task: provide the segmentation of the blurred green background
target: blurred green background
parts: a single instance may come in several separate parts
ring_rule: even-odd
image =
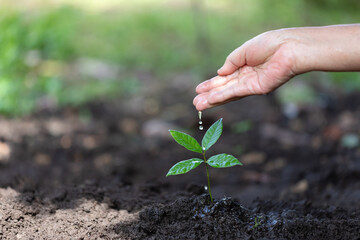
[[[67,105],[78,106],[94,99],[116,98],[125,94],[135,94],[144,86],[136,73],[140,71],[149,72],[165,85],[169,77],[185,72],[195,84],[214,74],[229,53],[245,41],[265,31],[279,28],[303,26],[311,26],[360,22],[360,1],[354,0],[337,1],[333,0],[224,0],[220,1],[210,0],[137,0],[133,1],[117,0],[79,0],[75,1],[65,0],[29,0],[25,1],[1,0],[0,17],[0,111],[2,115],[14,116],[25,115],[47,106],[56,107]],[[346,89],[360,89],[360,73],[327,73],[320,78]]]

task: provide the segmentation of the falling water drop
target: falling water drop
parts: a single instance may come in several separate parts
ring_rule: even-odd
[[[199,120],[199,130],[203,130],[202,122],[201,118],[202,116],[202,112],[200,111],[198,112]]]

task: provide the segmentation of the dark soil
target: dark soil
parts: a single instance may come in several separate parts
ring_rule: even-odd
[[[358,93],[349,95],[321,93],[317,102],[297,107],[298,115],[294,118],[287,117],[274,95],[251,97],[226,106],[204,112],[204,125],[205,129],[220,117],[224,117],[224,134],[209,154],[228,153],[238,157],[244,166],[225,169],[210,169],[210,173],[215,203],[211,205],[204,189],[206,182],[205,168],[201,166],[185,175],[165,178],[169,168],[176,162],[196,156],[182,148],[169,138],[168,129],[183,130],[194,135],[199,140],[204,134],[197,129],[197,113],[191,104],[193,86],[183,86],[181,81],[162,90],[161,96],[149,88],[137,97],[90,104],[77,109],[69,108],[60,110],[44,109],[32,116],[20,119],[0,119],[0,234],[2,239],[236,239],[360,239],[360,148],[357,142],[346,142],[346,137],[359,136],[360,98]],[[251,121],[251,128],[241,129],[238,123],[244,120]]]
[[[256,201],[256,207],[249,209],[244,207],[237,201],[230,198],[224,198],[212,204],[209,197],[206,194],[201,196],[187,197],[183,197],[169,204],[158,204],[147,208],[140,212],[139,221],[125,224],[119,224],[114,227],[116,232],[134,238],[174,239],[295,239],[357,239],[360,235],[360,230],[359,228],[360,220],[358,216],[359,212],[354,212],[350,214],[342,208],[330,207],[313,207],[310,202],[284,202]]]

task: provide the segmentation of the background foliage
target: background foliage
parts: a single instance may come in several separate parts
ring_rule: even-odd
[[[33,0],[24,2],[20,1],[3,0],[0,12],[0,113],[8,115],[19,115],[28,114],[37,109],[50,106],[78,105],[94,99],[113,98],[126,94],[135,94],[142,85],[136,72],[141,71],[151,72],[165,85],[169,77],[177,73],[186,73],[194,84],[214,74],[229,52],[250,38],[262,32],[277,28],[335,24],[360,22],[360,2],[355,0],[338,1],[312,0],[295,0],[291,1],[269,0],[231,0],[219,1],[209,0],[165,1],[157,0],[137,1],[105,1],[97,0],[89,1],[81,0],[77,1],[59,0],[55,1]],[[360,88],[360,78],[358,73],[340,73],[336,74],[325,74],[321,79],[329,80],[351,90]]]

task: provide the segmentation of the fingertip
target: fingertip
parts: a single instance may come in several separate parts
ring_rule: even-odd
[[[200,94],[206,92],[208,87],[208,84],[209,80],[207,80],[201,83],[197,86],[195,92],[196,90],[196,93]]]
[[[223,67],[222,67],[218,69],[217,72],[218,75],[222,75]]]
[[[231,74],[237,69],[230,66],[224,65],[224,66],[220,68],[217,72],[219,76],[226,76]]]
[[[217,70],[218,75],[221,76],[228,75],[227,71],[228,67],[226,62],[225,62],[222,67]]]
[[[196,106],[198,102],[198,96],[196,96],[193,100],[193,105]]]
[[[218,74],[221,75],[229,75],[236,71],[239,68],[245,64],[244,60],[241,56],[243,55],[241,53],[240,55],[241,48],[238,48],[232,52],[226,59],[223,65],[219,70],[218,68]]]
[[[202,85],[202,83],[198,85],[195,90],[197,94],[199,94],[203,91],[201,91]]]
[[[200,101],[195,105],[197,106],[195,106],[198,111],[202,111],[208,108],[209,108],[209,104],[207,100],[208,99],[204,99]]]
[[[196,105],[195,107],[197,111],[202,111],[206,109],[201,108],[201,107]]]
[[[196,106],[201,102],[204,102],[205,101],[207,97],[206,98],[206,94],[200,94],[196,96],[193,100],[193,105]]]

